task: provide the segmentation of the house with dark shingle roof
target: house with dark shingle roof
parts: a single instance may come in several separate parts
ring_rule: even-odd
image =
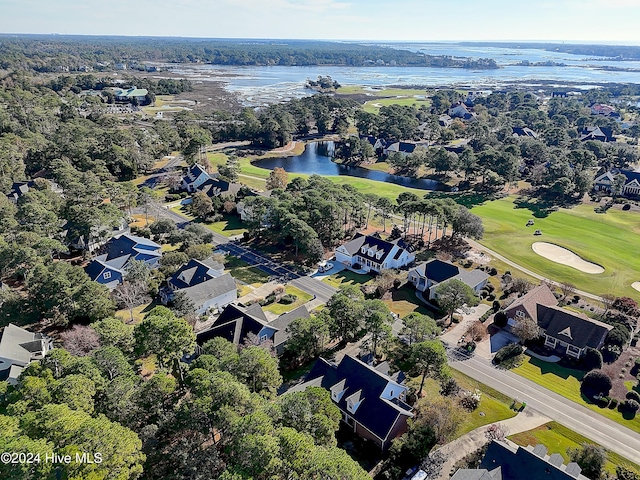
[[[538,136],[534,131],[527,127],[521,128],[523,127],[512,127],[512,132],[514,137],[526,137],[536,139],[538,138]]]
[[[360,436],[373,442],[383,451],[388,449],[393,439],[407,431],[407,420],[413,417],[412,408],[404,402],[409,387],[402,385],[376,369],[353,357],[346,355],[337,365],[322,358],[318,359],[307,376],[305,382],[289,391],[303,390],[310,386],[321,386],[330,392],[332,400],[342,413],[342,421]]]
[[[213,178],[206,172],[205,168],[197,163],[193,163],[187,170],[181,181],[181,188],[191,193],[198,191],[198,187],[207,181]]]
[[[225,274],[223,265],[209,258],[201,261],[193,258],[167,279],[167,286],[160,289],[159,295],[162,303],[166,305],[172,301],[176,292],[181,291],[194,303],[197,315],[213,309],[221,309],[237,299],[237,288],[234,278],[229,274]]]
[[[203,183],[196,187],[197,191],[204,193],[211,198],[219,196],[230,196],[235,197],[242,186],[240,183],[231,183],[215,178],[209,178],[203,182]]]
[[[414,152],[417,144],[405,142],[396,142],[388,145],[383,149],[383,154],[388,156],[394,153],[398,153],[402,155],[402,156],[406,156]]]
[[[520,447],[510,442],[503,442],[494,439],[489,446],[478,468],[474,469],[458,469],[450,480],[590,480],[581,474],[582,469],[577,463],[572,462],[565,465],[563,457],[558,453],[547,455],[547,448],[543,445]]]
[[[436,259],[432,259],[418,265],[410,270],[408,274],[408,281],[418,290],[422,292],[428,292],[427,298],[431,300],[436,298],[436,289],[439,284],[454,279],[459,280],[466,284],[477,294],[481,291],[487,283],[489,276],[484,271],[477,269],[469,271],[449,262]]]
[[[448,115],[452,118],[459,118],[467,121],[475,119],[476,114],[470,111],[468,107],[461,101],[455,104],[451,105],[451,106],[448,110]]]
[[[544,330],[545,346],[552,349],[559,354],[577,358],[581,357],[586,348],[600,349],[608,333],[614,327],[590,318],[580,313],[575,313],[557,306],[549,306],[537,304],[537,324]]]
[[[516,318],[523,318],[527,317],[531,318],[537,322],[537,305],[553,306],[557,306],[557,299],[545,282],[531,290],[508,305],[504,310],[509,325],[514,325]]]
[[[372,271],[378,272],[384,269],[390,269],[400,268],[409,264],[415,260],[415,255],[410,247],[407,246],[399,239],[389,242],[375,236],[365,235],[358,233],[354,239],[338,247],[335,253],[336,257],[336,261],[350,267],[360,265],[361,269],[367,272]]]
[[[295,318],[309,318],[310,314],[304,305],[282,315],[270,322],[259,304],[255,303],[247,307],[229,303],[208,330],[200,332],[195,339],[200,346],[207,341],[217,337],[221,337],[237,345],[241,344],[249,336],[254,335],[260,343],[268,341],[273,342],[276,353],[280,354],[284,352],[284,347],[289,337],[286,329]]]
[[[580,141],[586,141],[591,140],[605,142],[615,142],[613,135],[612,129],[608,127],[586,126],[580,131]]]
[[[594,181],[594,190],[599,191],[603,191],[608,193],[612,193],[612,189],[617,175],[621,174],[625,176],[626,180],[622,188],[622,195],[631,196],[640,196],[640,172],[637,172],[629,170],[611,170],[597,177]]]
[[[105,246],[106,253],[97,256],[85,267],[85,271],[91,279],[112,289],[118,286],[123,280],[126,273],[128,263],[132,260],[143,261],[151,268],[156,268],[162,255],[160,245],[146,238],[129,234],[126,234],[110,239]]]
[[[12,385],[17,384],[17,380],[21,372],[29,363],[42,359],[53,347],[53,340],[43,334],[30,332],[11,323],[3,329],[0,341],[0,381],[5,380]]]
[[[32,188],[36,185],[34,180],[27,181],[13,182],[11,189],[7,195],[8,198],[14,202],[17,202],[20,197],[28,192]]]

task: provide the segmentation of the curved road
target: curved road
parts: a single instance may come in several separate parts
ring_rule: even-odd
[[[465,241],[472,247],[485,252],[530,276],[557,286],[561,286],[561,283],[552,280],[534,272],[512,261],[492,250],[475,241],[465,237]],[[575,289],[576,294],[598,301],[602,301],[601,297],[587,292]]]
[[[456,358],[449,361],[452,367],[508,396],[527,403],[527,409],[531,408],[596,442],[608,450],[615,452],[636,463],[640,461],[640,434],[585,407],[563,397],[533,382],[507,370],[497,369],[485,359],[476,356],[465,359]]]

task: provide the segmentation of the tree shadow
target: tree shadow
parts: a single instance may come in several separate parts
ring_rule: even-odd
[[[573,377],[580,381],[584,375],[584,372],[579,371],[571,369],[558,365],[557,363],[547,362],[531,356],[530,363],[539,368],[542,374],[552,374],[561,378],[566,379]]]
[[[532,191],[527,191],[516,199],[514,203],[516,209],[522,208],[529,209],[535,218],[544,218],[560,208],[572,208],[580,203],[577,199],[569,198],[542,193],[542,194]]]

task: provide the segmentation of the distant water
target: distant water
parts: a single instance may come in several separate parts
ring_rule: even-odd
[[[334,141],[326,142],[311,142],[307,144],[303,154],[296,156],[263,159],[256,163],[259,167],[271,169],[278,167],[282,168],[288,172],[312,174],[318,174],[324,176],[341,176],[345,175],[401,185],[407,187],[425,190],[444,190],[448,187],[437,181],[424,179],[414,179],[409,177],[389,174],[384,172],[372,170],[356,166],[348,166],[334,163],[332,159],[334,151]]]
[[[304,88],[306,79],[329,75],[343,85],[357,85],[375,87],[390,85],[423,85],[428,87],[447,86],[475,89],[494,89],[512,83],[524,84],[535,90],[545,82],[552,82],[559,87],[568,84],[580,86],[583,82],[585,88],[612,83],[640,83],[640,72],[606,71],[597,68],[604,66],[640,69],[640,61],[619,62],[613,61],[597,61],[562,52],[550,52],[534,49],[511,49],[500,47],[483,47],[444,43],[412,43],[408,44],[387,44],[391,46],[436,55],[478,58],[493,58],[502,68],[495,70],[474,70],[454,68],[373,66],[369,67],[345,67],[323,66],[296,67],[278,66],[226,66],[185,64],[171,67],[175,73],[181,73],[194,80],[225,82],[227,90],[237,93],[246,106],[260,106],[309,95],[315,92]],[[524,60],[533,63],[551,61],[565,64],[568,66],[522,66],[514,64]]]

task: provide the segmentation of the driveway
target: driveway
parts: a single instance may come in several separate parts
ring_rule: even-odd
[[[464,307],[463,309],[459,309],[456,313],[461,314],[463,318],[459,323],[455,325],[441,336],[441,339],[450,345],[455,346],[458,344],[458,340],[463,336],[471,325],[490,309],[490,306],[485,304],[480,304],[475,307]]]

